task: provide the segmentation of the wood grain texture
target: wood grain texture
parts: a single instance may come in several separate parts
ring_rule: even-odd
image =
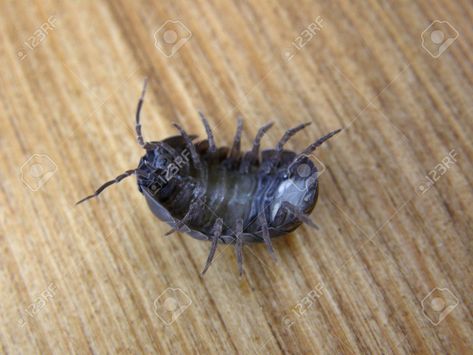
[[[0,248],[0,352],[9,354],[86,353],[292,353],[343,354],[472,353],[473,327],[472,323],[473,137],[472,111],[473,9],[468,1],[275,1],[253,2],[195,1],[25,2],[3,0],[0,6],[1,223]],[[151,78],[143,112],[144,135],[149,139],[159,139],[176,134],[171,122],[180,122],[188,131],[206,135],[196,113],[201,109],[209,118],[219,145],[230,145],[239,113],[245,117],[243,145],[247,150],[258,128],[270,120],[277,122],[262,144],[273,147],[286,129],[310,120],[313,124],[287,144],[289,148],[299,151],[326,132],[341,127],[346,129],[315,154],[327,169],[321,176],[320,198],[312,217],[322,228],[317,232],[305,227],[273,242],[278,261],[274,264],[263,245],[244,247],[245,276],[239,279],[233,248],[219,246],[216,259],[204,278],[200,276],[210,245],[179,234],[162,238],[169,227],[155,219],[137,190],[134,179],[125,180],[88,204],[74,207],[74,202],[93,191],[101,183],[136,165],[142,152],[135,141],[133,119],[144,76]],[[421,46],[421,33],[435,20],[445,20],[458,31],[458,38],[436,59]],[[193,35],[169,58],[156,48],[154,33],[168,20],[179,19]],[[186,307],[170,326],[158,318],[171,294],[169,288],[180,289],[171,295]],[[307,28],[322,18],[322,28],[298,51],[290,44]],[[428,174],[440,177],[424,194],[418,188]],[[445,170],[438,166],[452,151],[456,161]],[[290,61],[284,54],[289,47],[294,55]],[[427,296],[438,287],[439,296]],[[453,307],[442,308],[442,300]]]

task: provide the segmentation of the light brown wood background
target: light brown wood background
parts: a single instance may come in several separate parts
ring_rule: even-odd
[[[24,2],[3,0],[0,7],[0,112],[1,118],[0,353],[19,354],[42,353],[235,353],[248,354],[285,353],[472,354],[472,233],[473,223],[472,26],[473,9],[468,1],[262,1],[246,2],[200,1]],[[205,136],[196,111],[203,110],[211,122],[219,145],[231,144],[237,113],[245,117],[243,145],[248,148],[259,126],[273,119],[277,123],[264,139],[264,147],[274,146],[284,130],[306,120],[314,123],[287,145],[298,151],[327,131],[345,126],[345,130],[316,153],[327,169],[322,175],[319,202],[311,217],[322,227],[318,232],[304,227],[274,242],[278,260],[274,264],[262,244],[244,248],[245,276],[239,279],[233,248],[219,247],[216,260],[203,279],[200,275],[210,245],[179,234],[163,238],[168,227],[153,217],[131,178],[108,190],[100,199],[74,208],[74,202],[114,176],[136,166],[142,152],[135,141],[133,119],[144,76],[151,78],[142,117],[146,139],[161,139],[175,134],[171,122],[178,121],[189,131]],[[436,59],[421,46],[421,34],[433,20],[445,20],[458,31],[458,38]],[[168,20],[179,19],[193,34],[172,57],[166,57],[155,45],[154,33]],[[163,300],[178,296],[167,288],[181,289],[183,312],[168,326],[155,314],[162,311]],[[324,27],[288,61],[284,54],[301,32],[320,17]],[[420,194],[420,183],[451,151],[456,160],[429,190]],[[441,310],[441,299],[453,307]]]

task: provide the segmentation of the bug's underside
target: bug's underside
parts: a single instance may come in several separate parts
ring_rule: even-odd
[[[107,187],[131,175],[137,176],[139,190],[143,193],[152,212],[160,219],[168,223],[172,228],[166,235],[176,231],[184,232],[197,239],[211,241],[210,251],[203,272],[205,273],[212,262],[218,243],[234,244],[240,275],[243,271],[243,244],[263,241],[274,258],[271,238],[286,234],[295,229],[303,222],[317,228],[308,216],[316,204],[318,193],[317,169],[308,157],[317,147],[341,130],[336,130],[322,137],[310,145],[300,154],[282,149],[293,135],[306,127],[308,123],[298,125],[285,133],[274,149],[259,152],[261,138],[271,128],[272,122],[260,128],[253,142],[251,151],[240,152],[242,120],[238,119],[237,131],[232,147],[217,148],[210,125],[204,116],[200,114],[208,137],[206,141],[194,142],[195,136],[189,136],[181,126],[173,124],[181,134],[158,142],[145,142],[141,133],[140,113],[146,86],[146,82],[138,104],[136,119],[137,141],[146,151],[137,168],[129,170],[103,185],[93,194],[83,199],[79,203],[98,195]]]

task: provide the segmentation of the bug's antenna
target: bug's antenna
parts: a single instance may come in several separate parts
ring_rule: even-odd
[[[92,198],[96,197],[104,190],[108,187],[114,184],[118,183],[125,178],[134,174],[137,172],[137,168],[132,170],[128,170],[114,179],[106,182],[97,189],[96,192],[84,198],[76,203],[76,205],[80,204]]]
[[[148,81],[148,78],[145,78],[143,87],[140,98],[138,104],[136,114],[136,122],[135,126],[136,134],[136,138],[141,147],[144,148],[146,147],[146,143],[144,141],[141,129],[140,114],[143,103]]]

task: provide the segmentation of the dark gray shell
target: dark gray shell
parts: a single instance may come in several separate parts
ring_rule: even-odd
[[[250,151],[241,154],[240,145],[242,129],[242,119],[238,120],[237,132],[231,148],[217,148],[208,121],[200,114],[209,139],[194,144],[195,136],[189,136],[181,126],[174,124],[181,134],[160,141],[146,142],[141,133],[140,113],[144,100],[146,86],[145,82],[136,113],[136,135],[138,143],[146,152],[136,169],[129,170],[100,186],[95,193],[80,200],[77,204],[98,196],[103,190],[131,175],[137,175],[138,189],[144,195],[150,209],[159,219],[169,224],[172,228],[166,235],[176,231],[184,232],[196,239],[211,241],[210,251],[203,273],[208,269],[214,257],[218,243],[234,244],[240,275],[243,271],[243,243],[264,242],[273,257],[272,238],[289,233],[304,223],[317,228],[308,216],[317,202],[319,184],[317,168],[310,159],[311,152],[341,130],[332,131],[311,144],[299,154],[283,149],[284,144],[295,134],[305,128],[309,123],[301,124],[287,131],[274,148],[259,153],[261,139],[273,123],[267,124],[259,129]]]
[[[210,186],[208,181],[199,181],[205,186],[204,209],[199,212],[191,222],[186,223],[179,228],[177,222],[183,218],[183,214],[176,212],[183,206],[191,206],[192,193],[183,194],[182,190],[193,192],[194,181],[175,183],[175,195],[165,197],[171,202],[165,205],[160,197],[160,191],[163,187],[150,184],[148,180],[139,176],[137,177],[139,189],[144,195],[151,210],[159,219],[167,223],[173,228],[200,240],[210,240],[213,226],[218,217],[223,218],[223,232],[218,242],[234,244],[236,240],[234,233],[236,222],[240,217],[243,221],[244,242],[264,242],[261,227],[257,222],[257,213],[263,210],[268,224],[269,233],[271,238],[286,234],[297,228],[302,222],[293,214],[280,208],[282,200],[290,201],[307,215],[312,211],[317,201],[318,193],[317,169],[311,160],[307,159],[300,163],[310,170],[311,185],[304,186],[307,180],[295,179],[296,175],[288,177],[289,167],[292,161],[296,158],[297,154],[293,152],[284,150],[281,155],[281,161],[277,168],[269,174],[260,171],[259,167],[274,156],[274,150],[266,150],[262,152],[261,162],[257,161],[254,165],[255,171],[247,174],[239,174],[238,169],[228,168],[226,162],[228,158],[221,155],[215,163],[209,163],[215,157],[208,153],[208,149],[201,149],[208,146],[208,142],[204,141],[194,144],[198,151],[206,169],[219,170],[213,172],[221,177]],[[179,135],[163,141],[173,147],[179,153],[186,149],[185,143]],[[238,193],[242,190],[249,191],[245,196],[238,196],[224,206],[211,202],[218,200],[226,195],[234,195],[236,189]],[[138,169],[146,170],[144,160],[153,161],[154,156],[162,153],[159,147],[143,156]],[[210,171],[206,171],[203,175],[208,176]],[[196,170],[191,162],[191,170]]]

